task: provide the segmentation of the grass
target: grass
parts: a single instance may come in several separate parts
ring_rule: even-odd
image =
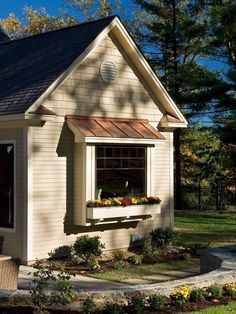
[[[175,214],[175,228],[178,234],[178,243],[182,245],[187,246],[192,245],[197,243],[206,246],[214,247],[232,244],[235,244],[236,224],[236,213],[226,213],[206,212],[184,211],[176,211]]]
[[[181,270],[186,270],[186,268],[194,267],[199,266],[199,259],[192,259],[179,261],[174,260],[167,263],[159,263],[151,265],[129,266],[120,270],[116,270],[116,269],[102,273],[93,273],[89,274],[89,276],[100,279],[121,282],[128,279],[143,279],[145,280],[147,276],[158,275],[165,271],[176,270],[180,271]],[[155,282],[159,282],[156,279]]]
[[[236,302],[231,302],[226,305],[221,305],[212,307],[202,310],[191,312],[185,312],[185,314],[193,314],[191,313],[198,314],[219,314],[232,313],[236,313]]]
[[[224,245],[235,244],[236,224],[236,213],[201,212],[191,211],[177,211],[175,214],[175,228],[177,232],[177,244],[185,246],[189,246],[197,244],[207,247],[215,247]],[[199,265],[199,260],[181,261],[170,261],[167,263],[160,263],[153,265],[144,265],[132,267],[131,266],[121,270],[115,270],[99,273],[90,274],[90,276],[101,279],[121,282],[128,279],[145,279],[145,277],[160,274],[165,271],[172,270],[185,270],[190,267]]]

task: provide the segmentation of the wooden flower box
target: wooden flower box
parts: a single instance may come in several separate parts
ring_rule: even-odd
[[[135,216],[150,216],[158,214],[162,213],[161,212],[161,205],[159,204],[143,204],[139,205],[132,205],[123,207],[123,206],[100,207],[87,207],[87,219],[94,220],[99,220],[117,218],[129,218]]]

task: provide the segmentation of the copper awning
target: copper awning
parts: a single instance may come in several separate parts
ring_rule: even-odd
[[[149,140],[161,140],[165,139],[164,136],[148,123],[148,120],[138,119],[109,118],[93,117],[76,116],[68,115],[66,119],[68,125],[72,130],[75,134],[76,129],[84,138],[103,138],[126,139]]]

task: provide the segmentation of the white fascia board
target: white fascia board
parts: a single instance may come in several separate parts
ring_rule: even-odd
[[[56,119],[56,115],[47,115],[41,114],[43,115],[37,114],[25,114],[25,119],[27,120],[42,121],[54,121]]]
[[[167,122],[160,122],[158,126],[158,127],[163,128],[187,128],[188,124],[187,123],[183,123]]]
[[[54,121],[56,118],[56,116],[52,115],[48,115],[30,114],[10,114],[8,115],[4,115],[0,116],[0,121],[4,122],[5,121],[24,121],[28,120],[39,121]]]
[[[67,123],[68,128],[72,131],[73,134],[74,132],[75,139],[75,143],[81,143],[85,142],[85,137],[80,133],[78,129],[71,124],[69,123]]]
[[[152,81],[155,84],[156,88],[152,88],[153,92],[159,100],[162,105],[166,110],[169,113],[171,108],[173,110],[172,114],[173,114],[182,122],[188,124],[187,120],[185,118],[177,106],[171,98],[162,84],[142,54],[139,50],[137,46],[126,30],[125,28],[118,18],[116,18],[117,27],[123,36],[123,38],[129,46],[130,48],[130,52],[126,52],[129,54],[131,52],[136,55],[132,57],[132,59],[135,65],[140,67],[139,68],[140,72],[142,73],[146,72],[146,73]],[[122,45],[122,42],[119,43]]]
[[[10,114],[8,115],[1,115],[0,117],[0,121],[12,121],[21,120],[25,120],[25,115],[23,114]]]
[[[85,142],[88,143],[97,144],[101,143],[110,144],[149,144],[153,145],[157,143],[163,143],[166,141],[163,139],[149,139],[131,138],[125,138],[99,137],[85,137]]]
[[[34,111],[47,99],[58,87],[62,85],[67,78],[73,73],[84,60],[97,46],[108,33],[115,25],[116,23],[116,19],[114,19],[94,40],[84,51],[82,54],[80,54],[78,58],[57,78],[48,88],[35,102],[27,111],[26,113],[28,113],[32,111]]]

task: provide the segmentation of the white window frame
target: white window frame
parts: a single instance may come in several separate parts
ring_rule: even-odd
[[[86,202],[90,200],[95,200],[96,196],[96,190],[95,192],[96,182],[96,162],[95,149],[96,145],[88,145],[87,143],[86,148]],[[152,170],[154,166],[154,155],[155,145],[153,146],[147,146],[146,167],[146,192],[147,196],[153,195],[154,189],[154,175],[153,177],[154,171],[152,171]],[[136,143],[133,143],[128,146],[131,147]],[[114,142],[114,146],[116,145]],[[104,145],[106,145],[105,142]]]
[[[15,233],[16,231],[16,140],[0,140],[0,145],[3,144],[8,144],[13,145],[14,151],[14,185],[13,183],[14,189],[14,201],[13,212],[14,210],[13,217],[13,228],[5,227],[0,227],[0,232],[2,232]]]
[[[95,200],[96,196],[96,189],[95,191],[96,183],[96,171],[95,148],[97,143],[84,143],[75,143],[74,154],[74,169],[75,173],[74,180],[74,208],[73,221],[75,225],[88,226],[92,225],[87,218],[87,210],[86,205],[87,201],[91,200]],[[145,143],[147,148],[146,190],[147,196],[153,195],[155,190],[154,183],[154,178],[155,170],[154,172],[155,160],[155,146],[153,143],[152,145]],[[122,144],[119,142],[113,140],[113,145]],[[133,141],[129,146],[137,145],[137,142]],[[108,143],[100,143],[105,145]]]

